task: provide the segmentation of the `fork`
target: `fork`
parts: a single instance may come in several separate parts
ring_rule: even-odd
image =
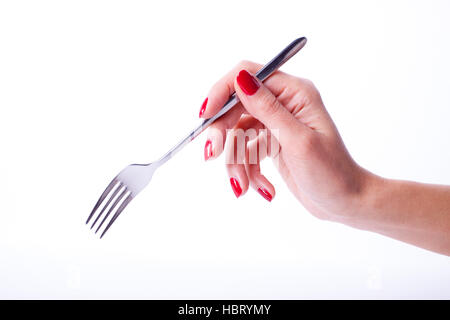
[[[105,212],[106,213],[95,232],[96,234],[105,223],[110,216],[109,220],[102,232],[100,238],[102,238],[126,207],[149,183],[156,169],[165,163],[190,142],[194,139],[215,121],[222,116],[240,102],[238,98],[234,92],[229,99],[215,116],[205,120],[187,136],[158,160],[148,164],[133,164],[128,166],[119,173],[108,185],[98,200],[90,214],[86,222],[87,225],[92,219],[97,211],[102,208],[92,224],[91,229],[96,225]],[[290,44],[274,58],[257,72],[255,76],[261,81],[264,81],[293,56],[305,46],[307,40],[304,36],[295,40]],[[113,211],[117,206],[117,211]]]

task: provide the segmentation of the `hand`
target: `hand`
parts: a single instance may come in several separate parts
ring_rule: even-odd
[[[357,165],[349,154],[332,120],[326,110],[319,93],[310,81],[296,77],[277,71],[262,84],[253,76],[262,66],[251,62],[242,62],[213,86],[200,111],[200,117],[208,118],[217,113],[235,90],[241,102],[232,110],[214,123],[208,131],[208,136],[205,148],[205,160],[216,158],[222,153],[226,139],[227,169],[232,187],[237,197],[245,194],[250,186],[261,194],[266,200],[271,201],[275,195],[275,188],[260,171],[260,162],[264,156],[251,157],[263,149],[274,159],[280,173],[294,195],[310,212],[321,219],[340,220],[354,215],[364,189],[368,172]],[[250,129],[260,135],[249,134],[249,139],[236,138],[238,131],[248,132]],[[264,135],[264,129],[269,132],[267,140]],[[233,129],[227,136],[226,132],[229,129]]]

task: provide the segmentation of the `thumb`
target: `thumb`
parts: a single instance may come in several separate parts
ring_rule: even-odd
[[[261,122],[272,132],[278,130],[280,143],[290,145],[290,142],[297,138],[299,134],[304,134],[308,128],[291,114],[278,100],[267,87],[266,87],[255,77],[245,70],[241,70],[235,80],[234,84],[236,93],[244,107],[250,114]]]

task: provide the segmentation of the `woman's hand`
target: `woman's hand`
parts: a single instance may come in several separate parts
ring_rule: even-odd
[[[205,160],[217,158],[224,149],[225,140],[228,140],[226,148],[227,169],[233,190],[237,197],[245,194],[250,186],[261,194],[266,200],[271,201],[275,195],[275,188],[260,171],[260,162],[266,153],[273,157],[282,176],[290,189],[302,204],[313,214],[322,219],[338,220],[353,215],[364,189],[367,173],[354,162],[345,147],[333,122],[325,108],[318,91],[310,81],[277,71],[263,84],[252,75],[262,66],[251,62],[242,62],[213,86],[200,111],[200,117],[208,118],[217,113],[235,90],[241,102],[227,114],[218,120],[210,127],[205,148]],[[233,129],[227,136],[227,129]]]
[[[275,195],[275,188],[260,171],[260,162],[266,154],[272,156],[282,176],[290,189],[301,203],[313,214],[319,218],[344,223],[353,227],[372,231],[431,250],[450,255],[450,187],[384,179],[373,174],[358,166],[348,153],[340,136],[322,101],[319,93],[310,81],[294,77],[278,71],[262,84],[253,75],[262,66],[249,62],[242,62],[213,86],[200,111],[200,117],[208,118],[217,113],[233,92],[237,93],[241,103],[213,124],[208,131],[208,139],[205,146],[205,160],[216,158],[221,154],[226,139],[226,165],[233,190],[237,197],[245,194],[250,186],[261,194],[266,200],[271,201]],[[227,136],[227,129],[232,129]]]

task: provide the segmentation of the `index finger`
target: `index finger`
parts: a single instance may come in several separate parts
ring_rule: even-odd
[[[207,119],[215,115],[224,105],[235,91],[234,84],[234,80],[239,72],[244,69],[254,74],[258,72],[263,66],[259,64],[249,61],[242,61],[212,86],[201,110],[199,116],[203,118]],[[277,97],[285,90],[286,84],[292,80],[292,76],[279,71],[277,71],[264,82],[267,88]],[[236,116],[232,118],[238,118],[231,124],[231,128],[240,118]],[[224,115],[225,118],[228,115]]]
[[[202,108],[200,112],[200,117],[207,119],[215,115],[222,107],[228,100],[235,90],[234,87],[234,79],[241,69],[246,68],[253,72],[257,72],[262,66],[258,64],[252,62],[246,61],[242,61],[237,65],[218,81],[213,85],[208,94],[207,101],[205,100],[206,104]]]

